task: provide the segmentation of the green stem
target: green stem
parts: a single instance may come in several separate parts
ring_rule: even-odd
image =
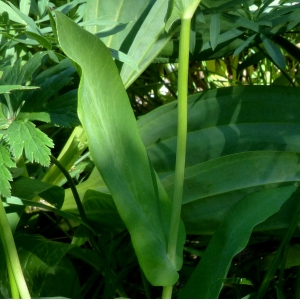
[[[50,155],[51,160],[64,175],[66,178],[69,184],[73,194],[81,219],[87,224],[89,225],[89,221],[86,215],[79,195],[75,185],[72,178],[69,173],[65,168],[54,156]],[[100,255],[103,255],[102,251],[101,251],[96,242],[92,234],[92,232],[88,231],[90,241],[93,246]]]
[[[50,155],[51,160],[62,173],[63,173],[67,180],[69,184],[73,194],[78,210],[81,217],[84,222],[88,223],[88,219],[87,218],[78,193],[75,185],[69,173],[61,163],[52,155]]]
[[[20,296],[17,284],[15,278],[13,274],[12,268],[9,260],[8,257],[7,253],[5,255],[7,264],[8,274],[10,285],[12,298],[15,299],[19,299],[20,297]],[[7,251],[7,249],[5,250]]]
[[[188,71],[189,53],[190,33],[191,19],[183,19],[181,21],[179,53],[178,88],[178,125],[177,132],[178,130],[177,144],[176,161],[175,174],[174,187],[173,202],[170,231],[168,245],[168,255],[172,263],[176,266],[176,258],[177,238],[179,229],[182,199],[185,164],[187,131],[187,106],[188,84]],[[162,297],[165,298],[171,298],[172,294],[172,286],[164,287]]]
[[[22,299],[31,299],[22,270],[20,263],[13,236],[10,227],[5,210],[3,204],[1,197],[0,200],[0,237],[3,245],[4,251],[7,257],[5,258],[9,261],[7,262],[8,268],[11,268],[9,274],[13,275],[20,295]],[[14,285],[12,286],[13,290],[12,291],[15,296],[17,294],[14,292],[15,288]],[[9,281],[12,282],[12,280]]]

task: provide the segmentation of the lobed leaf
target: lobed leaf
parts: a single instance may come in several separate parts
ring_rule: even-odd
[[[53,142],[48,136],[38,129],[37,129],[33,123],[29,122],[18,121],[14,121],[9,127],[5,133],[5,139],[9,142],[11,151],[13,153],[14,157],[18,159],[22,155],[23,149],[27,158],[32,162],[34,161],[43,165],[47,167],[50,163],[50,157],[49,157],[51,153],[49,148],[53,147]]]
[[[9,181],[12,181],[12,176],[8,168],[16,167],[16,166],[12,159],[9,152],[4,145],[0,144],[0,195],[4,197],[9,197],[11,194],[10,189],[10,185]]]

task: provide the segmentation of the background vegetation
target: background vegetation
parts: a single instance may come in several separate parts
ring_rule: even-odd
[[[141,1],[129,0],[108,1],[90,0],[58,1],[38,0],[0,1],[0,138],[0,191],[2,199],[0,211],[1,256],[7,258],[0,261],[0,297],[5,298],[26,297],[11,263],[19,258],[30,297],[105,298],[161,298],[163,286],[173,285],[173,298],[298,298],[300,294],[299,188],[300,120],[299,34],[300,4],[294,1],[246,0],[202,0],[192,19],[188,79],[188,125],[186,163],[181,217],[186,231],[186,238],[181,227],[181,241],[185,240],[179,278],[170,279],[176,272],[169,265],[164,242],[167,238],[173,192],[176,154],[179,33],[180,21],[176,21],[166,30],[167,13],[172,2],[156,0]],[[95,47],[95,38],[102,40],[109,50]],[[153,239],[162,249],[148,247]],[[82,94],[92,91],[85,103]],[[154,204],[149,200],[153,191]],[[93,34],[88,36],[81,28]],[[128,147],[130,140],[135,147]],[[76,23],[69,22],[64,15]]]

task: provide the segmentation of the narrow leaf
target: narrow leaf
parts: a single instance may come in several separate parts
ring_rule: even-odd
[[[40,29],[38,28],[33,19],[28,16],[20,11],[20,10],[11,3],[8,4],[11,6],[11,7],[20,18],[27,24],[31,31],[36,32],[34,33],[39,34],[41,35]]]
[[[127,55],[120,51],[119,51],[109,48],[109,49],[111,53],[112,57],[127,64],[133,69],[138,72],[139,71],[138,66],[134,60]]]
[[[253,40],[256,36],[256,34],[255,34],[251,36],[243,43],[243,44],[234,51],[233,55],[234,57],[236,56],[244,50]]]
[[[267,52],[274,62],[279,68],[284,70],[285,68],[285,59],[282,53],[278,47],[265,36],[265,35],[262,34],[260,35],[263,42],[265,48]]]
[[[19,5],[20,11],[26,15],[29,15],[31,3],[33,1],[25,0],[20,0],[20,4]]]
[[[9,91],[18,90],[28,90],[37,89],[40,87],[30,86],[14,85],[0,85],[0,94],[7,93],[11,92]]]
[[[25,33],[28,37],[32,38],[37,41],[37,42],[48,50],[51,50],[52,49],[52,45],[51,44],[46,38],[41,35],[34,32],[26,31]]]
[[[218,44],[219,37],[220,33],[220,21],[219,14],[213,14],[211,18],[210,29],[210,41],[212,49],[214,50]]]
[[[217,299],[223,284],[221,279],[226,277],[232,260],[234,256],[245,248],[247,244],[254,226],[262,222],[279,210],[282,205],[292,194],[296,188],[295,184],[290,186],[269,189],[254,193],[246,197],[235,205],[228,214],[213,236],[200,262],[183,290],[179,295],[179,298]]]
[[[49,147],[53,147],[53,143],[51,139],[45,134],[36,128],[34,124],[30,122],[14,121],[9,127],[5,133],[5,137],[9,143],[13,154],[17,159],[21,156],[23,150],[25,150],[25,154],[28,159],[32,162],[34,161],[43,165],[47,166],[50,164],[50,160],[49,155],[50,155],[50,151]]]

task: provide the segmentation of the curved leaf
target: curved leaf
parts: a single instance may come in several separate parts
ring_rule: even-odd
[[[277,185],[291,183],[299,180],[298,162],[300,151],[300,89],[276,86],[248,86],[246,87],[233,87],[207,91],[189,97],[189,111],[186,168],[186,179],[184,193],[184,203],[182,209],[182,216],[188,232],[197,234],[204,233],[209,234],[213,233],[232,206],[245,196],[259,190]],[[151,112],[138,120],[141,135],[151,161],[170,197],[172,193],[172,176],[175,164],[177,124],[177,102],[174,101]],[[280,212],[269,220],[259,225],[255,230],[268,230],[285,228],[289,223],[288,217],[293,209],[293,204],[288,201]],[[88,189],[97,189],[102,192],[108,193],[102,179],[95,174],[77,188],[82,194]],[[64,209],[68,210],[72,209],[72,198],[68,196],[64,205]],[[262,166],[266,173],[262,174]],[[66,195],[70,195],[67,189]]]
[[[269,189],[254,193],[244,198],[235,205],[234,205],[216,231],[198,265],[183,290],[179,295],[180,298],[217,299],[223,285],[222,279],[226,277],[232,260],[234,256],[245,248],[249,240],[253,227],[266,219],[279,210],[281,206],[292,194],[296,189],[296,185]]]
[[[172,285],[178,280],[178,274],[175,267],[168,258],[166,248],[170,221],[171,203],[167,196],[150,163],[145,149],[140,137],[136,123],[127,95],[116,67],[107,48],[98,38],[81,28],[62,14],[57,12],[57,26],[59,41],[64,52],[82,68],[82,76],[79,89],[79,105],[78,109],[79,117],[88,137],[88,143],[92,158],[110,190],[120,215],[130,233],[132,241],[140,264],[148,280],[154,285],[160,285],[165,286]]]
[[[292,165],[292,181],[298,181],[297,161],[300,150],[300,114],[299,109],[300,90],[286,87],[248,86],[250,87],[238,87],[213,90],[190,96],[189,103],[188,137],[187,141],[186,178],[182,216],[188,233],[212,233],[216,228],[232,205],[250,192],[252,188],[248,184],[255,183],[256,189],[260,189],[266,184],[278,184],[285,181],[280,172],[287,172]],[[177,113],[177,101],[159,108],[138,120],[140,131],[151,161],[160,177],[166,177],[162,182],[168,192],[172,194],[171,179],[165,176],[173,174],[175,165],[176,133],[177,123],[175,117]],[[278,222],[273,221],[260,226],[260,230],[283,228],[288,224],[283,216],[278,217]],[[267,170],[264,180],[259,183],[253,179],[260,172],[252,167],[263,162]],[[222,181],[230,183],[229,190],[218,190],[218,177]],[[241,152],[271,150],[295,152],[291,153],[261,152],[244,154]],[[275,159],[274,170],[267,168],[269,159]],[[225,170],[224,166],[236,159],[237,165]],[[216,194],[207,194],[208,188]],[[207,184],[201,185],[206,177]],[[241,154],[233,156],[236,152]],[[241,164],[239,172],[239,159]],[[246,183],[242,188],[241,183]],[[247,160],[251,168],[247,166]]]

